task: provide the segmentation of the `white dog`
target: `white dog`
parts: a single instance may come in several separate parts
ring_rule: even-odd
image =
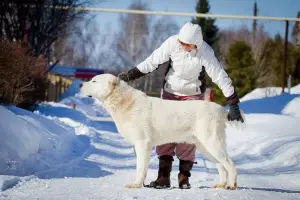
[[[236,189],[237,185],[237,172],[233,162],[228,155],[226,151],[225,140],[225,132],[226,124],[234,123],[227,120],[227,111],[221,106],[213,102],[197,100],[183,101],[164,100],[162,99],[148,96],[144,93],[130,86],[125,82],[110,74],[104,74],[98,75],[88,82],[82,84],[80,94],[86,96],[93,97],[102,102],[105,108],[109,113],[114,121],[119,132],[130,144],[134,145],[137,158],[136,175],[134,182],[125,186],[129,188],[139,188],[142,186],[147,174],[148,165],[150,160],[150,156],[153,146],[174,142],[183,142],[195,144],[198,150],[206,156],[210,160],[215,163],[219,173],[220,179],[220,183],[213,186],[228,189]]]

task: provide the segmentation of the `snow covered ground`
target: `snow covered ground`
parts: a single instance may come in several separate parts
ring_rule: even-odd
[[[281,94],[282,90],[282,88],[278,87],[268,87],[264,88],[257,88],[255,89],[251,92],[247,94],[241,98],[241,101],[246,101],[254,99],[258,99],[263,98],[277,96]],[[300,94],[300,84],[290,88],[290,94]],[[288,88],[286,88],[285,87],[284,92],[288,93]]]
[[[248,94],[248,100],[244,100],[241,104],[246,113],[247,126],[245,130],[239,131],[229,128],[227,130],[227,141],[229,154],[235,163],[239,173],[238,180],[238,189],[234,191],[210,188],[218,179],[217,172],[214,165],[197,152],[197,162],[192,171],[191,183],[193,188],[189,190],[180,190],[176,188],[167,190],[156,190],[144,188],[138,189],[124,189],[125,184],[133,181],[135,174],[135,159],[133,148],[119,135],[113,122],[97,122],[89,120],[86,116],[109,117],[101,103],[89,98],[83,98],[69,94],[59,103],[42,103],[36,112],[32,113],[10,106],[0,106],[0,186],[1,190],[0,199],[25,199],[137,199],[234,199],[256,199],[289,199],[293,200],[300,199],[300,101],[299,92],[294,92],[293,95],[284,95],[262,98],[253,93]],[[148,175],[145,184],[156,178],[158,160],[153,149]],[[171,179],[173,187],[177,185],[178,161],[175,157]],[[71,108],[75,102],[76,110]]]

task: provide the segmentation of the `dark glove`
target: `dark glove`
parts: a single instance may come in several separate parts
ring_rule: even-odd
[[[230,105],[230,109],[227,117],[229,121],[235,121],[233,120],[242,121],[240,122],[244,123],[244,120],[241,115],[239,108],[240,107],[236,104],[237,105]]]
[[[127,82],[132,81],[141,77],[147,74],[141,72],[137,67],[135,67],[131,69],[127,72],[122,72],[118,75],[118,79],[119,78],[124,81]]]
[[[118,76],[118,78],[126,82],[129,82],[129,78],[126,72],[121,72]]]

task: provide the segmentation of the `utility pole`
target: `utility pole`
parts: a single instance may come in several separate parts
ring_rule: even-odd
[[[287,59],[288,55],[287,57],[288,40],[288,34],[289,22],[290,21],[286,20],[285,33],[284,51],[284,56],[283,60],[284,62],[282,66],[282,92],[280,93],[284,93],[284,91],[286,80],[286,71]]]
[[[255,19],[253,20],[252,29],[252,37],[253,41],[254,41],[256,37],[257,27],[257,20]],[[253,10],[253,16],[254,16],[256,17],[258,12],[257,5],[257,4],[256,0],[255,0]]]

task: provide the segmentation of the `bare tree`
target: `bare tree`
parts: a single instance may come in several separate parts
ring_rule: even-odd
[[[7,103],[19,106],[22,105],[26,106],[30,106],[34,104],[37,100],[43,100],[45,92],[46,78],[46,64],[45,59],[41,56],[37,57],[27,56],[27,48],[21,47],[18,43],[5,41],[1,41],[0,44],[0,102]]]
[[[293,78],[296,79],[300,80],[300,22],[296,22],[293,28],[292,37],[293,35],[293,41],[295,45],[295,54],[294,52],[295,58],[295,67],[293,75]],[[300,12],[299,10],[297,17],[298,18],[300,18]]]
[[[64,42],[64,46],[65,48],[60,50],[64,50],[62,53],[63,57],[61,58],[61,62],[65,64],[67,64],[71,66],[88,66],[88,64],[89,58],[96,47],[96,41],[94,41],[94,37],[99,33],[99,31],[96,26],[96,25],[88,23],[89,22],[84,21],[83,23],[79,23],[74,25],[74,30]],[[59,51],[59,49],[56,50]]]
[[[79,6],[86,5],[88,1],[74,0],[18,0],[4,0],[0,5],[0,24],[1,28],[0,33],[0,37],[13,41],[24,41],[29,43],[32,55],[38,56],[39,55],[49,55],[51,46],[58,38],[63,37],[69,24],[78,19],[86,12],[84,11],[74,11],[73,8]],[[65,9],[61,9],[61,5],[65,7]]]
[[[111,59],[107,46],[109,43],[108,35],[101,30],[101,24],[98,23],[97,18],[92,17],[84,20],[82,22],[72,25],[72,31],[67,37],[57,41],[54,46],[55,57],[54,60],[58,59],[61,61],[58,63],[65,65],[83,67],[103,68],[105,65],[105,63],[110,64],[109,59]],[[106,25],[105,30],[109,32],[111,31],[111,27]]]
[[[221,55],[220,60],[224,62],[226,56],[228,52],[229,46],[235,42],[241,40],[245,42],[251,47],[255,61],[255,65],[253,65],[257,84],[260,86],[267,86],[268,82],[267,77],[271,69],[271,67],[269,63],[268,56],[270,52],[272,47],[268,45],[267,41],[270,37],[264,30],[263,25],[259,25],[256,29],[255,37],[253,37],[253,33],[249,30],[247,26],[243,26],[237,29],[230,28],[220,31],[220,38],[219,43]]]
[[[120,29],[118,33],[115,35],[115,39],[113,44],[113,48],[115,53],[118,58],[115,63],[115,67],[124,68],[132,67],[136,65],[144,59],[146,54],[147,48],[147,40],[149,32],[149,18],[145,15],[125,14],[121,14],[119,18]],[[129,9],[145,10],[146,5],[141,3],[142,2],[138,2],[130,5]]]
[[[295,22],[295,24],[293,28],[292,36],[293,40],[296,45],[300,46],[300,22]],[[298,18],[300,18],[300,12],[299,10],[297,17]]]
[[[173,34],[177,33],[178,27],[174,21],[169,17],[154,18],[150,18],[145,15],[139,15],[127,14],[120,16],[120,31],[116,34],[112,48],[114,53],[115,61],[111,65],[118,69],[118,71],[124,71],[129,69],[135,66],[144,60],[169,37]],[[147,75],[137,80],[132,82],[132,86],[144,90],[149,91],[153,91],[158,89],[161,85],[159,80],[161,80],[163,71],[162,69],[159,69],[154,72]],[[144,10],[148,7],[146,5],[139,2],[131,4],[130,9],[135,9]]]
[[[247,26],[243,26],[237,29],[231,27],[227,29],[221,30],[220,29],[219,36],[219,41],[220,51],[221,57],[220,55],[220,60],[224,61],[227,54],[230,46],[237,41],[243,41],[247,44],[251,46],[252,35],[250,30],[249,30]]]
[[[272,68],[270,61],[270,56],[269,56],[272,50],[272,46],[268,43],[269,35],[264,31],[264,27],[263,26],[259,26],[256,32],[256,35],[254,41],[252,41],[252,50],[255,62],[254,68],[253,72],[254,71],[256,79],[256,83],[261,87],[265,87],[270,85],[270,82],[268,77],[271,72]]]
[[[159,47],[168,37],[177,33],[179,29],[178,25],[175,22],[171,17],[167,17],[165,16],[157,19],[154,23],[150,30],[150,33],[148,41],[148,52],[152,53],[155,49]],[[144,85],[144,91],[159,91],[164,82],[163,78],[169,63],[162,63],[158,68],[158,69],[151,73],[145,76]]]
[[[280,95],[280,92],[275,88],[269,87],[265,87],[263,91],[264,91],[264,97],[271,97]]]

